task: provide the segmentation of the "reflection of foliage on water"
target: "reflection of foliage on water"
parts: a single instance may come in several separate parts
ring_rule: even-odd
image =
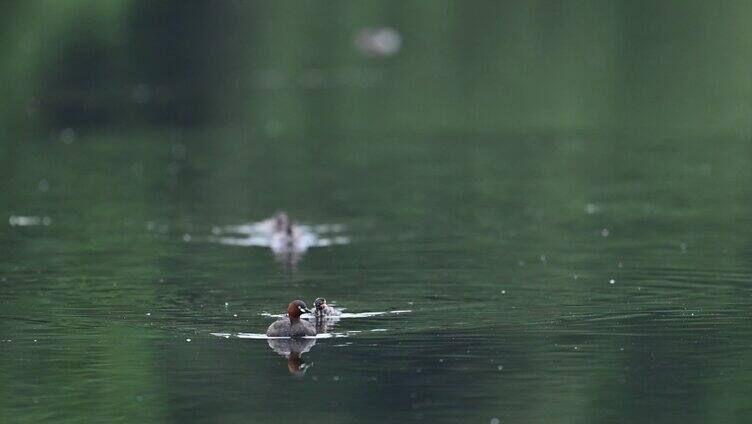
[[[28,2],[6,5],[2,50],[4,81],[12,81],[9,105],[0,118],[12,123],[25,111],[56,126],[144,122],[163,124],[193,124],[226,119],[248,123],[266,135],[310,133],[320,128],[426,130],[438,128],[487,131],[535,128],[562,129],[644,127],[678,130],[749,130],[749,81],[752,53],[742,48],[752,35],[744,23],[752,11],[748,2],[733,2],[720,9],[704,3],[614,1],[585,0],[556,6],[532,7],[518,2],[467,6],[459,2],[419,2],[406,9],[398,2],[355,4],[198,2],[183,8],[180,1],[154,2],[77,0]],[[398,26],[406,45],[396,57],[379,61],[360,55],[353,45],[353,37],[376,18],[384,21],[390,14],[399,10]],[[322,24],[327,16],[338,16],[340,24],[336,29]],[[322,95],[330,89],[336,96]]]

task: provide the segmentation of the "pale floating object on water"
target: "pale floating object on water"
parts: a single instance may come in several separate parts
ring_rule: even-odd
[[[609,282],[609,284],[613,284],[611,285],[615,284],[615,279],[610,279]]]
[[[600,211],[600,209],[597,205],[590,203],[585,206],[584,210],[586,214],[594,214]]]
[[[58,135],[59,140],[65,144],[70,144],[74,142],[76,140],[77,136],[76,132],[73,128],[69,127],[67,127],[60,131],[59,136]]]
[[[387,57],[395,55],[401,49],[402,39],[398,31],[393,28],[387,27],[365,27],[358,32],[355,38],[355,45],[362,54],[374,57]]]
[[[50,217],[44,216],[46,217],[26,216],[19,216],[13,215],[9,217],[9,224],[12,226],[35,226],[42,225],[47,226],[51,225],[52,221]]]

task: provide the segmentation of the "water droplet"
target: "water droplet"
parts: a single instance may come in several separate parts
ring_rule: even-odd
[[[359,31],[355,38],[355,45],[362,54],[373,57],[386,57],[394,55],[400,50],[402,41],[401,36],[395,29],[388,27],[365,27]]]
[[[69,144],[73,143],[76,139],[77,138],[76,131],[72,128],[68,127],[60,131],[59,136],[59,140],[65,144]]]
[[[592,204],[587,204],[584,209],[585,213],[588,214],[594,214],[598,212],[599,210],[598,206],[594,204],[590,203]]]

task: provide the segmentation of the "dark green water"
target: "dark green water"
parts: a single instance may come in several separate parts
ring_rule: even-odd
[[[262,156],[227,133],[88,135],[69,145],[34,139],[13,154],[10,177],[3,181],[3,207],[8,214],[50,217],[50,226],[2,226],[2,409],[10,421],[77,420],[84,416],[99,420],[230,421],[304,420],[313,415],[344,422],[419,419],[486,422],[495,416],[511,422],[657,418],[696,421],[738,418],[748,405],[751,345],[749,239],[750,210],[746,153],[734,139],[671,140],[679,149],[617,135],[542,137],[456,135],[439,138],[405,134],[392,144],[353,134],[326,139],[312,164],[305,156],[284,160],[284,166],[270,167],[267,159],[302,150],[311,140],[275,141]],[[342,320],[337,329],[364,331],[345,339],[321,339],[304,358],[312,365],[302,379],[291,378],[284,360],[262,340],[218,339],[211,332],[263,332],[268,322],[259,312],[282,312],[289,299],[325,296],[354,312],[412,309],[405,315]],[[275,262],[269,249],[224,246],[202,241],[215,226],[261,220],[281,204],[307,223],[345,223],[352,244],[308,251],[294,273]],[[203,150],[207,136],[221,140],[233,156]],[[628,140],[628,148],[611,151],[602,147],[611,139]],[[46,193],[37,188],[41,179],[49,181]]]
[[[207,19],[251,19],[249,48],[234,40],[246,28],[231,20],[226,29],[193,28],[205,9],[171,14],[147,3],[114,2],[89,21],[106,28],[114,20],[125,27],[94,41],[68,29],[78,12],[50,10],[41,15],[53,22],[29,31],[40,39],[59,33],[63,52],[38,54],[57,64],[53,73],[42,59],[35,74],[4,70],[16,106],[1,115],[9,124],[0,145],[0,408],[1,422],[463,422],[746,422],[752,409],[752,201],[749,128],[749,52],[736,48],[751,38],[741,25],[747,3],[712,10],[698,2],[670,20],[671,8],[624,2],[577,2],[558,10],[538,1],[503,7],[487,3],[413,3],[412,9],[393,2],[320,10],[318,17],[340,12],[331,32],[323,19],[306,19],[314,4],[300,8],[251,4],[211,8]],[[336,328],[350,337],[319,339],[303,357],[308,369],[296,377],[264,340],[215,337],[211,333],[263,333],[270,320],[261,313],[282,313],[290,299],[325,297],[352,312],[406,310],[410,313],[343,319]],[[282,209],[306,224],[343,224],[350,244],[310,249],[293,269],[277,262],[269,249],[210,243],[213,228],[259,221]],[[404,47],[393,59],[361,58],[350,38],[358,26],[385,22],[401,29]],[[164,98],[133,105],[133,84],[162,84]],[[3,40],[6,62],[23,52],[8,29]],[[702,37],[687,29],[698,25],[727,31]],[[9,5],[20,21],[37,9]],[[588,61],[570,59],[583,46],[591,48]],[[577,32],[574,18],[600,23]],[[158,31],[165,14],[172,16],[170,31]],[[199,62],[180,62],[194,48]],[[169,46],[163,56],[145,46]],[[287,21],[263,24],[270,15]],[[675,74],[688,61],[692,72]]]

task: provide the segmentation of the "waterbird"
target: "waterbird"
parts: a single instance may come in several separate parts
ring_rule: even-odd
[[[314,310],[317,333],[328,333],[331,327],[332,329],[340,319],[341,311],[327,304],[326,299],[320,297],[315,299],[314,303],[315,307]]]
[[[315,307],[315,313],[316,317],[337,316],[341,315],[341,311],[333,307],[328,305],[326,299],[320,297],[315,299],[314,303]]]
[[[300,300],[295,300],[288,305],[287,312],[287,317],[281,318],[270,325],[267,330],[266,335],[272,337],[294,337],[315,336],[317,333],[316,328],[312,323],[300,319],[300,316],[305,313],[311,313],[304,302]]]
[[[269,242],[270,246],[275,253],[285,253],[303,250],[299,247],[300,231],[285,212],[280,212],[273,217],[273,228],[271,233]]]

